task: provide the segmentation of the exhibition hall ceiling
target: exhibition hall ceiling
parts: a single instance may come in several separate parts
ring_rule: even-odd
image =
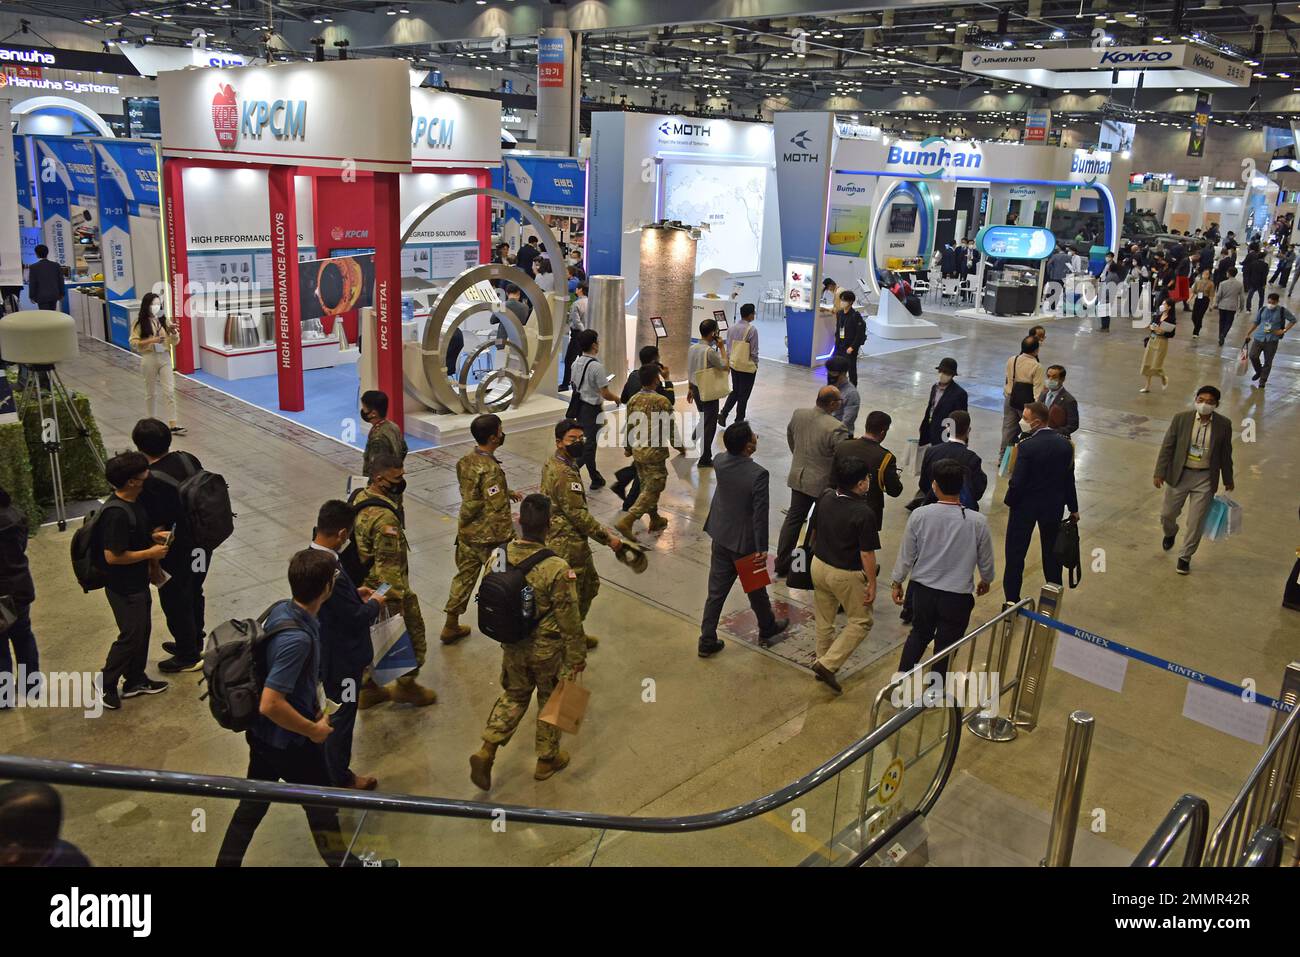
[[[706,5],[685,0],[559,0],[409,0],[405,2],[261,0],[36,0],[6,4],[4,9],[75,21],[110,42],[185,43],[197,28],[245,55],[263,51],[268,38],[277,57],[312,56],[312,38],[320,37],[330,58],[337,55],[336,42],[346,39],[351,57],[403,57],[430,69],[472,69],[527,77],[535,71],[537,28],[565,24],[584,33],[583,77],[593,100],[617,107],[627,95],[643,107],[689,110],[707,109],[750,117],[763,108],[835,108],[859,113],[864,123],[906,115],[952,125],[999,118],[997,97],[1011,120],[1034,96],[1051,96],[1063,120],[1113,118],[1184,125],[1194,87],[1166,91],[1111,89],[1109,69],[1100,69],[1086,88],[1058,91],[962,72],[962,53],[983,50],[1030,52],[1104,44],[1125,47],[1193,46],[1240,64],[1251,75],[1248,88],[1215,93],[1215,120],[1253,126],[1288,120],[1292,92],[1300,105],[1300,4],[1231,4],[1223,0],[1031,0],[1015,3],[923,3],[868,4],[818,0],[819,14],[781,15],[792,9],[812,6],[805,0],[718,0]],[[690,23],[705,9],[714,20]],[[751,17],[726,17],[731,10],[751,12]],[[38,42],[16,36],[10,42]]]

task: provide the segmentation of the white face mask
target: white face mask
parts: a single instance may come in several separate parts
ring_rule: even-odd
[[[1024,417],[1022,417],[1019,422],[1020,431],[1026,433],[1032,431],[1033,427],[1032,423]]]
[[[161,316],[163,311],[162,307],[159,303],[155,303],[151,305],[151,315],[155,317]]]
[[[1213,404],[1206,402],[1198,402],[1195,403],[1195,409],[1198,414],[1202,416],[1208,416],[1214,411],[1215,407]]]
[[[945,373],[939,373],[938,378],[939,383],[943,385],[949,384],[952,380],[952,375]]]
[[[1059,389],[1061,384],[1059,379],[1046,379],[1046,388],[1051,391],[1055,391]]]

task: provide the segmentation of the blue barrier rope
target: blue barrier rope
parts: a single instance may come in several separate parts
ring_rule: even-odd
[[[1038,612],[1020,609],[1018,614],[1108,651],[1143,662],[1184,678],[1245,699],[1247,690],[1233,683],[1168,660],[1158,657],[1057,620]],[[1294,709],[1285,702],[1257,692],[1252,692],[1255,703],[1289,714]]]

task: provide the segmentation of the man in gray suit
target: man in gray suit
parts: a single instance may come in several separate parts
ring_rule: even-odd
[[[851,438],[851,433],[833,416],[841,404],[840,392],[833,386],[825,386],[818,391],[815,408],[795,410],[787,427],[787,443],[793,455],[787,483],[791,491],[790,505],[780,532],[775,566],[776,574],[783,577],[788,574],[791,557],[808,514],[819,495],[830,486],[831,472],[835,448],[841,442]]]
[[[724,431],[723,440],[726,451],[715,458],[714,465],[716,487],[704,528],[712,540],[707,600],[705,604],[698,647],[699,657],[710,657],[723,649],[724,643],[717,638],[717,625],[727,596],[738,575],[736,561],[752,558],[757,568],[765,566],[768,543],[769,476],[767,470],[752,460],[758,440],[747,422],[735,422]],[[759,643],[765,647],[790,625],[788,619],[775,619],[765,586],[749,592],[748,598],[759,624]]]
[[[1190,557],[1197,551],[1207,513],[1218,489],[1220,474],[1227,492],[1234,490],[1232,447],[1232,421],[1217,412],[1221,394],[1215,386],[1201,386],[1196,395],[1194,409],[1176,414],[1171,421],[1158,454],[1153,481],[1156,488],[1163,487],[1165,491],[1161,515],[1163,534],[1162,547],[1167,552],[1173,547],[1178,531],[1177,519],[1189,497],[1188,524],[1177,564],[1178,574],[1190,574]]]

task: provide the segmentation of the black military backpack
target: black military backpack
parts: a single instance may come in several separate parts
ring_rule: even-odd
[[[506,645],[518,643],[531,637],[539,622],[536,616],[536,602],[532,587],[526,581],[526,574],[541,562],[555,554],[551,550],[543,548],[517,565],[508,565],[501,571],[491,570],[484,576],[475,600],[478,605],[478,625],[481,632],[493,640]]]
[[[186,467],[187,477],[179,481],[162,471],[151,471],[151,476],[176,488],[189,539],[198,547],[210,552],[226,541],[233,532],[234,513],[232,509],[227,483],[222,476],[197,467],[193,458],[186,453],[180,453],[179,457]]]

